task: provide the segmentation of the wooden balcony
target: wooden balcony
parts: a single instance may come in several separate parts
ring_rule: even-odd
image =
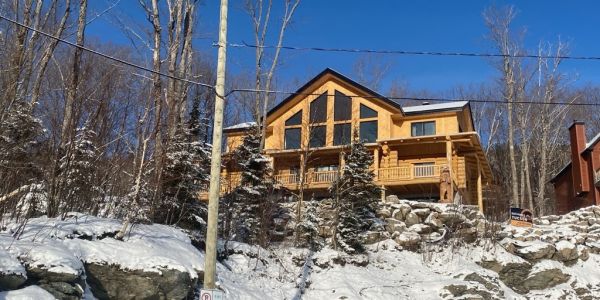
[[[379,184],[385,185],[404,184],[410,184],[412,180],[416,183],[431,182],[438,183],[441,171],[446,165],[413,165],[411,166],[406,166],[386,168],[381,168],[373,171],[375,175],[375,181]],[[338,178],[338,171],[317,171],[317,172],[307,172],[305,183],[307,188],[325,188]],[[299,174],[280,174],[274,176],[275,180],[284,186],[291,189],[298,189],[301,179]]]
[[[439,178],[441,171],[446,165],[414,165],[410,166],[406,166],[383,168],[378,169],[375,173],[376,177],[376,181],[384,183],[389,182],[408,181],[418,179]]]
[[[332,171],[325,171],[307,172],[305,182],[309,187],[316,187],[327,186],[329,185],[338,178],[338,170]],[[301,179],[299,174],[281,174],[274,176],[275,180],[283,185],[288,188],[294,189],[297,188],[300,183]]]

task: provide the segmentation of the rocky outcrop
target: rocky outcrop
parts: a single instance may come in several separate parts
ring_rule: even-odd
[[[148,272],[141,270],[124,270],[116,265],[86,264],[87,281],[95,297],[99,299],[185,299],[192,290],[195,283],[190,277],[189,273],[171,269],[161,269],[160,272]]]

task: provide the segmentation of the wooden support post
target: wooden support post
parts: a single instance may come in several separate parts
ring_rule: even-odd
[[[446,138],[446,156],[448,164],[448,167],[450,175],[450,187],[448,193],[448,201],[449,203],[453,203],[454,193],[454,172],[453,163],[452,142],[448,136]]]
[[[384,203],[385,203],[386,199],[386,189],[385,185],[382,185],[381,188],[381,202]]]
[[[484,208],[483,200],[482,181],[482,175],[481,164],[479,159],[477,156],[477,201],[480,212],[482,212],[483,214]]]
[[[374,180],[376,181],[378,180],[379,166],[379,147],[376,147],[374,150],[374,156],[373,154],[374,160],[374,165],[373,163],[374,169]]]

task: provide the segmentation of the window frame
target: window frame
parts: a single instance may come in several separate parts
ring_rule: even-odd
[[[421,121],[411,122],[411,137],[430,136],[436,135],[437,134],[436,121],[434,120],[430,120],[428,121]],[[433,133],[430,134],[426,133],[426,127],[424,127],[428,124],[433,124]],[[419,128],[416,128],[416,126],[420,126],[421,134],[418,133]]]
[[[283,148],[286,150],[294,150],[301,149],[302,147],[302,129],[300,126],[296,126],[294,127],[288,127],[284,128],[284,143]],[[293,130],[297,130],[298,132],[298,146],[293,148],[288,146],[288,131],[292,131]]]
[[[378,127],[378,121],[377,119],[371,120],[366,119],[368,120],[361,120],[359,123],[359,139],[361,142],[368,143],[374,143],[377,141],[379,132]],[[363,128],[363,124],[375,124],[374,139],[372,141],[368,139],[363,137],[363,132],[364,134]]]
[[[309,148],[319,148],[326,147],[327,145],[327,126],[328,125],[325,124],[321,125],[315,125],[310,127],[309,133],[309,137],[308,145],[309,143]],[[317,139],[315,139],[315,135],[314,133],[316,129],[323,130],[323,134],[322,145],[315,145],[312,143],[316,140],[317,141],[320,141]]]

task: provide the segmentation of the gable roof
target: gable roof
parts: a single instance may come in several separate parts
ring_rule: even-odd
[[[592,149],[599,141],[600,143],[600,133],[599,133],[594,137],[587,143],[586,144],[586,148],[581,152],[583,153],[587,152],[592,151]],[[573,161],[569,161],[555,176],[551,178],[549,182],[552,183],[556,182],[571,166]]]
[[[323,77],[327,75],[331,75],[338,78],[343,81],[347,83],[353,87],[363,92],[383,101],[391,106],[396,108],[404,113],[403,109],[400,104],[396,102],[391,100],[384,96],[360,84],[346,76],[330,68],[326,68],[310,80],[289,96],[275,106],[267,113],[267,117],[271,115],[293,99],[299,94],[301,94],[313,84]]]
[[[428,104],[412,106],[407,106],[403,107],[403,110],[406,115],[414,114],[435,112],[444,111],[460,111],[464,109],[469,103],[468,101],[456,101],[452,102],[448,102],[435,104]]]

